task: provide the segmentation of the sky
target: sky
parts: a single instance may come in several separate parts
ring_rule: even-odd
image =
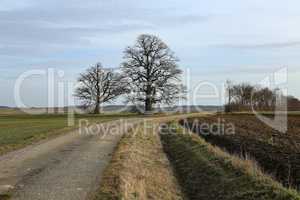
[[[133,45],[138,35],[145,33],[158,35],[175,53],[180,60],[179,65],[184,71],[183,79],[188,88],[188,99],[186,104],[204,104],[217,105],[221,103],[220,98],[204,95],[200,96],[195,93],[208,94],[214,86],[220,91],[224,82],[229,79],[236,83],[245,82],[256,84],[283,68],[287,68],[287,82],[283,87],[287,87],[290,94],[300,98],[300,25],[300,0],[245,0],[241,1],[233,0],[222,1],[212,0],[208,1],[200,0],[154,0],[150,1],[140,0],[84,0],[70,0],[66,1],[56,0],[0,0],[0,105],[13,106],[19,105],[15,97],[17,92],[15,88],[19,88],[21,101],[28,106],[46,106],[48,101],[47,75],[37,75],[29,76],[18,84],[23,73],[31,74],[32,70],[41,70],[49,73],[49,68],[53,69],[56,74],[54,90],[57,94],[56,87],[61,84],[65,85],[69,82],[75,82],[79,74],[93,64],[100,62],[106,67],[113,68],[118,68],[123,60],[123,52],[126,46]],[[63,95],[64,103],[73,94],[69,93]],[[54,104],[58,104],[59,100],[55,99]]]

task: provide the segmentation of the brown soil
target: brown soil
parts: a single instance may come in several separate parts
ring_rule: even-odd
[[[192,118],[187,121],[181,121],[181,123],[188,127],[203,137],[206,141],[225,149],[231,153],[240,155],[243,157],[250,157],[256,160],[265,172],[273,176],[286,186],[290,186],[299,189],[300,187],[300,116],[288,116],[288,129],[287,133],[281,133],[260,122],[254,115],[242,114],[223,115],[219,114],[219,115],[195,118]],[[221,127],[231,122],[235,128],[235,134],[227,134],[226,128],[220,131],[219,134],[212,134],[211,130],[203,129],[204,128],[199,126],[204,123],[211,124],[221,122]],[[212,130],[217,128],[216,125]]]

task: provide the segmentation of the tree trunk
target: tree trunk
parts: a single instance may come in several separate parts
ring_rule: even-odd
[[[100,112],[100,95],[98,95],[96,100],[95,111],[94,109],[94,114],[99,114]]]
[[[94,114],[99,114],[100,112],[100,84],[99,77],[99,73],[100,69],[99,71],[99,66],[97,66],[97,69],[96,78],[97,76],[96,81],[96,88],[97,92],[96,96],[97,94],[96,99],[96,104],[94,112]]]
[[[152,111],[152,105],[151,98],[149,97],[147,97],[145,103],[145,111],[147,112],[148,111]]]
[[[95,109],[94,110],[94,114],[99,114],[100,112],[100,104],[96,103]]]
[[[152,111],[152,97],[151,93],[152,95],[152,90],[151,85],[149,82],[147,85],[146,95],[145,106],[145,110],[146,112],[151,111]]]

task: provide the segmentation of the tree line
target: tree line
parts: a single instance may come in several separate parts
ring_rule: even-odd
[[[259,111],[274,111],[277,102],[281,104],[285,101],[287,106],[287,109],[291,111],[296,111],[300,110],[300,101],[296,98],[292,96],[285,96],[281,94],[279,88],[272,89],[258,85],[252,85],[248,83],[244,83],[234,84],[230,81],[227,81],[227,103],[225,106],[225,112],[242,111],[249,111],[253,109]]]
[[[123,61],[119,70],[121,72],[105,68],[99,63],[91,67],[81,74],[78,80],[79,84],[74,95],[80,99],[84,107],[89,108],[93,108],[93,113],[98,114],[103,103],[111,102],[121,95],[125,96],[127,100],[135,105],[142,104],[144,105],[144,111],[151,112],[155,104],[162,103],[170,105],[180,98],[184,98],[185,88],[181,83],[181,76],[182,72],[178,65],[178,59],[171,50],[166,43],[156,36],[152,35],[144,34],[138,37],[135,44],[126,48],[124,51]]]

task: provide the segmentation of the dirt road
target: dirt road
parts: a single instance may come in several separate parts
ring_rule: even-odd
[[[88,198],[97,188],[103,170],[109,162],[114,148],[121,137],[121,133],[125,133],[132,125],[139,121],[131,119],[126,121],[117,121],[105,123],[102,126],[94,127],[93,135],[87,134],[86,130],[76,131],[36,145],[30,146],[18,151],[10,153],[0,157],[0,194],[9,190],[12,190],[12,199],[21,200],[77,200],[83,200]],[[108,133],[104,138],[102,133]]]

